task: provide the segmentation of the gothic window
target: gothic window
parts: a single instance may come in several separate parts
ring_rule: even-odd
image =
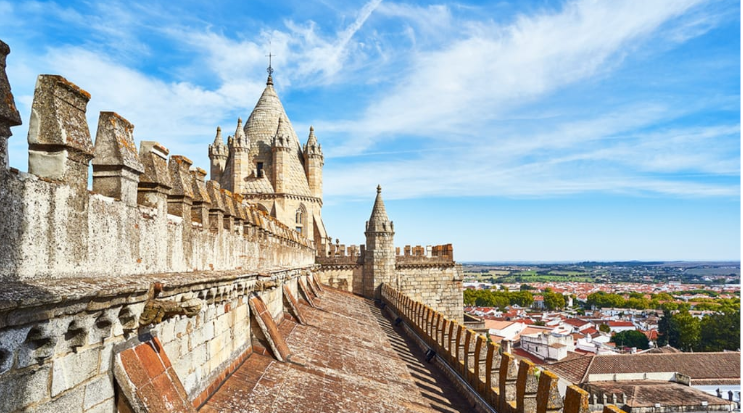
[[[301,208],[296,211],[296,221],[294,221],[298,224],[302,224],[303,220],[303,212]]]
[[[295,228],[297,232],[301,233],[305,232],[303,230],[306,224],[306,216],[307,214],[306,209],[302,203],[296,211],[295,216]]]
[[[256,177],[260,177],[259,178],[263,176],[263,172],[264,164],[263,162],[257,162],[256,175]]]

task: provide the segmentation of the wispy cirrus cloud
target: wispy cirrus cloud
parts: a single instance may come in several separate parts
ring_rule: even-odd
[[[608,86],[602,83],[638,56],[643,60],[705,34],[729,18],[731,11],[720,3],[701,0],[599,2],[584,0],[568,1],[559,6],[497,20],[450,4],[424,5],[371,1],[359,5],[349,18],[329,23],[290,15],[277,26],[235,33],[192,16],[186,19],[159,7],[151,8],[141,4],[72,8],[51,4],[42,12],[40,3],[0,4],[14,22],[27,15],[51,17],[49,10],[56,10],[60,18],[50,26],[65,24],[85,27],[86,39],[70,39],[39,54],[16,54],[12,74],[48,72],[63,74],[93,94],[88,116],[93,130],[98,110],[116,110],[137,125],[135,138],[156,139],[206,167],[205,144],[210,141],[216,124],[230,132],[237,116],[246,117],[264,86],[269,41],[281,74],[278,91],[313,92],[328,86],[353,89],[359,95],[339,97],[331,118],[320,107],[299,115],[284,101],[298,131],[314,122],[327,156],[326,193],[331,197],[356,196],[361,182],[372,186],[381,180],[390,181],[391,197],[474,195],[536,196],[608,191],[635,193],[653,192],[681,196],[734,196],[740,191],[736,182],[704,182],[673,175],[679,173],[729,177],[739,171],[739,125],[728,120],[714,120],[709,124],[668,124],[716,106],[720,100],[676,107],[659,96],[637,102],[622,85]],[[605,98],[583,97],[559,100],[558,95],[578,89],[590,82],[607,94]],[[14,87],[22,112],[29,109],[35,76]],[[12,146],[11,158],[24,158],[23,130],[17,130]],[[686,72],[684,82],[694,82],[698,74]],[[155,57],[152,49],[167,44]]]

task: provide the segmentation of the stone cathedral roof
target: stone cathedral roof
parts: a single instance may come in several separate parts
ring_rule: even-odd
[[[251,158],[255,156],[269,165],[272,157],[271,152],[272,143],[279,127],[279,119],[281,119],[281,135],[289,137],[292,154],[288,161],[288,175],[284,175],[284,187],[286,193],[304,196],[312,196],[306,177],[302,159],[301,145],[288,117],[269,77],[266,87],[246,123],[243,131],[251,144],[250,151]]]

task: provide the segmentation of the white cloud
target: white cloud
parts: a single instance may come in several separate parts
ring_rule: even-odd
[[[505,27],[480,22],[466,21],[457,22],[457,31],[469,34],[466,38],[454,42],[443,49],[417,54],[410,74],[401,78],[398,84],[367,109],[361,118],[341,123],[333,129],[342,130],[356,139],[344,140],[345,145],[336,148],[335,153],[346,155],[365,150],[387,134],[413,134],[421,136],[447,136],[453,133],[460,134],[468,125],[480,124],[522,104],[606,70],[666,22],[682,14],[699,1],[659,2],[636,1],[618,2],[581,1],[569,3],[557,13],[545,12],[535,16],[521,16],[513,23]]]

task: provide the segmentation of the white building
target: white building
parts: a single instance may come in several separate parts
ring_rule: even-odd
[[[521,334],[520,339],[520,343],[521,349],[526,351],[546,361],[558,361],[567,357],[569,351],[574,351],[575,348],[572,336],[570,335],[559,334],[554,332],[541,331],[530,334]]]

